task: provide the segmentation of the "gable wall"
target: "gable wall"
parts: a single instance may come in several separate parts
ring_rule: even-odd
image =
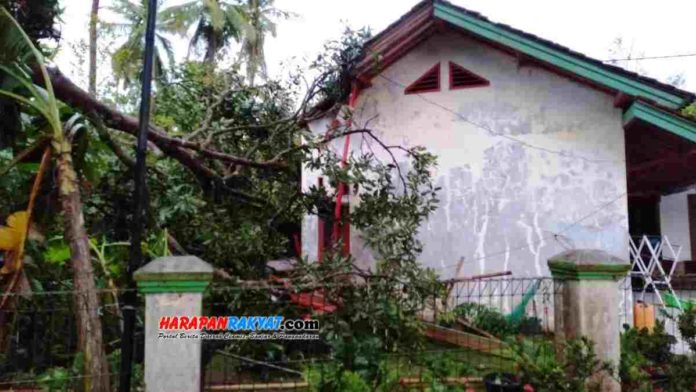
[[[516,276],[547,275],[546,259],[568,248],[593,248],[605,250],[620,257],[627,257],[627,216],[624,141],[620,110],[613,107],[612,97],[538,68],[518,67],[514,58],[468,38],[453,33],[431,37],[372,80],[373,85],[362,92],[356,106],[356,127],[363,126],[369,119],[369,126],[388,144],[422,145],[439,157],[439,166],[435,174],[437,185],[441,187],[439,208],[420,232],[425,246],[421,260],[451,278],[460,259],[465,261],[459,276],[512,269]],[[448,61],[452,61],[490,80],[491,86],[448,91]],[[403,89],[439,60],[441,64],[441,91],[416,95],[404,95]],[[353,255],[367,262],[370,258],[356,233],[351,242]],[[312,254],[312,232],[316,226],[306,221],[303,230],[303,246]],[[355,151],[366,148],[360,137],[353,136],[352,146]],[[324,132],[325,124],[315,123],[312,128],[318,132]],[[305,173],[305,185],[313,181],[311,173]],[[584,217],[588,217],[576,226],[568,226]]]

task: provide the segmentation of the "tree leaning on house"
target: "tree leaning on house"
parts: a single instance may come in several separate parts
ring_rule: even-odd
[[[322,75],[313,83],[297,109],[286,84],[270,81],[265,85],[249,87],[235,70],[221,71],[212,79],[206,65],[186,64],[178,81],[162,87],[160,104],[148,138],[152,144],[153,174],[150,184],[156,209],[149,224],[153,229],[172,228],[168,232],[181,236],[185,251],[202,255],[217,266],[240,277],[260,278],[264,260],[286,255],[294,222],[307,210],[317,213],[319,207],[335,199],[335,194],[314,188],[304,194],[298,186],[300,166],[306,163],[325,168],[330,178],[372,189],[372,201],[364,205],[377,207],[386,213],[356,215],[355,225],[365,225],[371,215],[392,221],[413,208],[418,220],[426,214],[431,202],[413,204],[413,198],[385,197],[385,193],[393,193],[396,162],[371,164],[371,156],[355,157],[346,168],[338,169],[338,158],[332,154],[315,161],[313,152],[325,151],[326,138],[310,138],[302,124],[311,117],[310,107],[328,94],[343,94],[335,68],[321,69]],[[15,57],[8,64],[22,71],[15,80],[22,81],[11,97],[22,102],[24,115],[47,122],[56,161],[60,208],[65,218],[64,238],[69,241],[74,288],[80,295],[75,297],[80,337],[79,344],[85,360],[86,390],[105,390],[108,386],[103,358],[101,330],[95,286],[95,277],[90,264],[84,217],[82,211],[82,196],[87,204],[87,225],[100,213],[103,218],[88,230],[93,236],[104,235],[113,240],[128,240],[120,228],[127,227],[128,217],[118,220],[103,212],[103,207],[122,213],[128,207],[128,193],[123,190],[130,168],[128,150],[138,129],[138,120],[109,106],[74,84],[56,69],[45,69],[40,62],[31,69]],[[86,150],[78,150],[78,140],[59,108],[69,112],[75,108],[113,139],[102,146],[92,142]],[[103,191],[92,188],[97,182],[90,173],[106,148],[124,164],[116,171],[104,173]],[[420,158],[415,179],[423,180],[428,167],[434,163],[429,155],[415,149],[408,153]],[[359,132],[378,140],[368,129],[336,129],[329,140],[340,137],[346,132]],[[351,55],[338,68],[340,73],[348,72],[355,53]],[[433,199],[434,190],[427,180],[423,185],[427,200]],[[364,180],[375,178],[365,171],[376,171],[380,180],[371,184]],[[406,276],[418,275],[410,262]],[[391,270],[400,266],[392,259],[386,266]],[[395,233],[389,241],[401,241],[402,235]],[[203,230],[195,232],[185,230],[195,225]],[[349,260],[339,268],[353,268]],[[117,174],[126,180],[120,182],[110,174]],[[114,205],[104,204],[107,195]],[[48,94],[31,94],[45,89]],[[405,276],[396,270],[394,276]]]

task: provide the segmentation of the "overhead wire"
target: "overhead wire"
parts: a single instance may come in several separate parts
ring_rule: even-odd
[[[604,62],[631,61],[647,60],[670,59],[683,58],[692,57],[696,57],[696,53],[684,53],[682,54],[663,55],[653,56],[649,56],[631,57],[610,59],[602,60]]]
[[[468,262],[475,262],[502,255],[520,250],[528,249],[530,245],[535,245],[547,240],[552,240],[565,233],[584,221],[592,217],[602,211],[607,207],[626,196],[628,192],[624,192],[604,203],[603,203],[597,208],[587,214],[572,222],[562,230],[556,233],[552,233],[551,235],[543,237],[531,242],[526,242],[522,245],[501,251],[494,252],[471,260]],[[445,270],[450,268],[459,266],[461,264],[459,263],[445,265],[440,268],[440,270]]]
[[[575,158],[590,162],[625,162],[625,160],[598,160],[584,157],[563,151],[558,151],[534,145],[522,140],[520,140],[509,135],[502,134],[480,124],[473,122],[458,112],[439,103],[422,96],[422,94],[416,93],[417,96],[426,102],[433,105],[454,115],[471,125],[481,129],[492,135],[504,138],[520,144],[525,147],[563,156],[564,157]],[[610,205],[627,195],[627,192],[623,192],[587,214],[571,223],[559,232],[543,237],[531,242],[526,242],[522,245],[488,254],[471,260],[468,262],[475,262],[501,255],[519,251],[547,240],[552,240],[575,227],[579,224],[602,211]],[[405,88],[406,85],[380,73],[379,76],[391,83],[399,86]],[[439,270],[444,270],[455,267],[460,267],[462,263],[456,263],[442,266]]]
[[[503,133],[495,131],[489,127],[483,125],[472,121],[460,113],[428,98],[419,93],[413,94],[417,96],[424,101],[456,116],[465,122],[488,133],[493,136],[500,137],[509,140],[526,148],[533,149],[560,156],[566,158],[572,158],[581,160],[592,163],[625,162],[625,160],[599,159],[588,158],[571,152],[555,150],[545,147],[538,146]],[[387,76],[380,74],[379,76],[389,82],[403,88],[407,87],[406,85]]]

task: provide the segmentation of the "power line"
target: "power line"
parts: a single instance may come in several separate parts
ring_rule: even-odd
[[[692,57],[696,57],[696,53],[686,53],[682,54],[664,55],[656,56],[652,56],[632,57],[613,59],[608,59],[602,61],[604,62],[630,61],[646,60],[669,59],[681,58]]]
[[[490,135],[504,138],[509,140],[524,147],[558,155],[563,157],[579,159],[587,162],[594,163],[625,162],[625,160],[612,160],[594,159],[581,156],[571,152],[554,150],[544,147],[537,146],[530,143],[496,131],[486,126],[474,122],[470,120],[465,116],[458,112],[425,97],[421,93],[414,94],[424,101],[456,116],[465,122],[475,127],[485,131]],[[391,83],[404,88],[408,86],[388,77],[382,74],[378,75]]]
[[[629,193],[624,192],[609,201],[602,204],[597,208],[580,218],[574,221],[559,232],[546,237],[542,237],[531,243],[527,243],[514,248],[496,252],[480,257],[471,260],[471,262],[481,261],[492,257],[514,252],[528,248],[531,245],[535,245],[546,240],[551,240],[565,233],[574,227],[605,209],[605,208],[619,200]],[[439,270],[445,270],[453,267],[457,267],[461,264],[459,263],[442,266]]]
[[[477,123],[473,122],[460,113],[425,97],[421,93],[416,95],[424,101],[450,113],[458,117],[463,121],[492,135],[508,139],[525,147],[559,155],[564,157],[580,159],[589,162],[626,162],[623,160],[598,160],[584,157],[571,153],[553,150],[543,147],[536,146],[525,141],[495,131],[490,128]],[[586,215],[574,221],[561,231],[545,237],[532,241],[531,245],[535,245],[541,242],[554,239],[586,220],[600,212],[610,205],[627,195],[627,192],[623,192],[614,198],[600,206]],[[529,247],[529,243],[524,244],[507,250],[492,253],[482,257],[475,258],[470,262],[474,262],[516,251],[523,250]],[[406,85],[381,74],[379,76],[391,83],[404,88]],[[440,271],[454,267],[458,267],[460,263],[441,266]]]

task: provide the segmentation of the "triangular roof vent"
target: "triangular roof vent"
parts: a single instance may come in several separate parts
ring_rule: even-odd
[[[429,92],[440,91],[440,63],[437,63],[428,70],[420,77],[414,82],[405,89],[405,94],[415,94]]]
[[[449,69],[450,89],[455,89],[475,87],[487,86],[491,83],[484,78],[471,72],[459,65],[449,61]]]

